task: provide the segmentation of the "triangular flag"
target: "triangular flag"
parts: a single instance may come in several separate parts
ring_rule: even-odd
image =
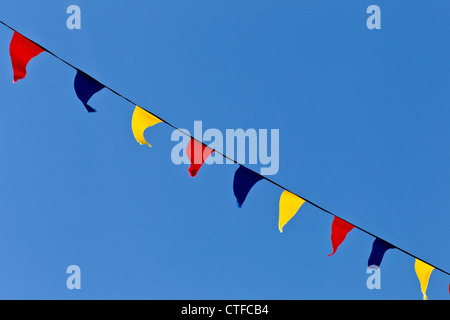
[[[77,69],[77,72],[74,83],[76,93],[78,97],[84,105],[88,112],[96,112],[95,109],[88,105],[88,102],[93,95],[105,87],[105,86],[100,83],[99,82],[83,72]]]
[[[21,79],[25,78],[26,74],[26,68],[30,60],[38,55],[44,51],[44,49],[15,31],[12,38],[9,48],[14,76],[13,77],[13,81],[14,83]]]
[[[188,171],[191,177],[195,177],[200,169],[205,160],[215,151],[204,144],[198,141],[193,138],[191,138],[187,145],[186,152],[187,156],[191,163],[190,168],[189,166]]]
[[[333,248],[333,252],[332,253],[328,255],[328,257],[332,255],[336,252],[337,249],[344,240],[349,232],[354,228],[354,226],[343,220],[335,216],[333,220],[331,230],[332,228],[331,236],[331,240]]]
[[[376,266],[374,267],[379,267],[381,263],[385,253],[388,249],[392,249],[396,247],[378,238],[376,238],[373,243],[372,248],[372,250],[370,256],[368,260],[368,265],[369,267]]]
[[[427,289],[430,276],[434,268],[426,263],[416,258],[415,263],[415,269],[416,273],[421,285],[421,290],[423,295],[423,299],[426,300],[429,298],[426,295],[426,291]]]
[[[237,200],[239,208],[240,206],[241,208],[249,192],[254,185],[263,178],[263,177],[243,166],[241,164],[236,171],[234,176],[233,187],[234,194]]]
[[[132,120],[132,129],[135,139],[141,144],[148,144],[151,148],[151,144],[146,141],[144,137],[144,132],[147,128],[152,126],[158,123],[162,122],[162,120],[148,112],[136,105],[133,115]]]
[[[280,197],[279,206],[279,231],[283,233],[283,228],[286,223],[295,215],[305,201],[305,200],[290,192],[286,190],[284,190]]]

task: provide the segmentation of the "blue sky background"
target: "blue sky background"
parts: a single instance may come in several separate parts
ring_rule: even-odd
[[[242,1],[105,1],[1,1],[0,19],[135,102],[181,128],[192,130],[194,120],[202,120],[204,129],[280,129],[280,171],[269,178],[359,226],[449,272],[450,266],[448,227],[450,223],[448,203],[450,189],[449,68],[449,0],[422,1]],[[237,165],[204,166],[196,178],[189,178],[186,165],[175,166],[171,161],[171,127],[161,124],[145,132],[154,148],[137,145],[131,130],[132,105],[104,89],[90,100],[97,113],[88,114],[73,90],[74,71],[45,52],[30,62],[27,77],[14,85],[8,47],[13,33],[0,25],[0,92],[1,96],[0,139],[2,154],[0,161],[0,299],[422,299],[413,259],[397,250],[388,250],[381,267],[381,290],[366,289],[366,267],[374,238],[356,229],[352,231],[333,257],[326,257],[332,251],[330,237],[332,217],[306,203],[280,234],[278,230],[278,202],[282,189],[263,181],[254,186],[242,209],[238,210],[231,186]],[[430,299],[448,299],[450,277],[436,270],[431,275],[427,293]],[[82,9],[82,30],[66,29],[66,8],[73,3]],[[66,289],[66,267],[73,264],[80,265],[82,290]],[[373,3],[381,7],[382,30],[368,30],[366,8]]]

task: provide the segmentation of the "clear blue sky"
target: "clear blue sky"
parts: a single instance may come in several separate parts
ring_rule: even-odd
[[[449,239],[450,152],[449,0],[425,1],[286,1],[143,1],[18,0],[0,2],[0,19],[119,92],[177,126],[192,130],[194,120],[202,120],[204,128],[233,129],[280,129],[280,171],[271,179],[359,226],[445,270],[450,271]],[[73,90],[74,71],[45,52],[30,62],[27,77],[14,85],[8,48],[13,32],[0,25],[0,92],[1,96],[0,139],[2,154],[0,161],[0,299],[423,299],[412,258],[396,250],[387,251],[381,267],[381,290],[368,290],[366,268],[373,237],[354,229],[333,257],[327,258],[332,249],[330,239],[331,217],[306,203],[280,234],[278,227],[278,201],[282,190],[264,181],[254,186],[242,209],[237,208],[232,188],[235,165],[204,166],[196,178],[189,178],[186,165],[175,166],[170,160],[172,128],[161,124],[145,132],[154,148],[137,145],[130,130],[133,106],[104,89],[90,100],[98,113],[88,114]],[[427,293],[430,299],[448,299],[450,277],[436,270],[431,275]],[[82,9],[82,30],[66,29],[66,8],[75,3]],[[66,289],[66,267],[73,264],[80,265],[82,290]],[[368,30],[366,8],[373,3],[381,7],[382,30]]]

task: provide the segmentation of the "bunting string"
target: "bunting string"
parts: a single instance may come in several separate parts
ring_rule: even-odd
[[[355,228],[375,238],[368,263],[369,267],[379,267],[385,253],[389,249],[396,249],[415,259],[415,270],[420,282],[424,299],[427,299],[426,291],[431,271],[435,269],[450,276],[450,273],[419,258],[413,254],[377,236],[365,229],[347,221],[312,201],[286,188],[267,177],[245,166],[221,152],[210,148],[194,137],[124,96],[73,65],[39,44],[28,38],[1,20],[0,23],[14,32],[10,47],[10,51],[14,74],[14,82],[24,78],[26,74],[26,68],[29,61],[44,51],[48,53],[73,69],[77,72],[75,77],[74,84],[76,94],[88,112],[96,112],[96,110],[88,104],[90,98],[102,89],[106,89],[133,105],[135,109],[132,118],[132,128],[135,139],[142,145],[152,145],[145,140],[143,133],[147,128],[162,122],[190,138],[186,151],[191,164],[188,170],[190,176],[195,177],[206,158],[214,152],[240,166],[235,173],[233,184],[233,190],[238,203],[238,208],[242,206],[251,188],[260,180],[264,180],[283,190],[280,197],[279,210],[279,231],[283,233],[283,227],[297,212],[305,202],[334,217],[331,228],[331,237],[333,252],[327,256],[332,256],[350,231]]]

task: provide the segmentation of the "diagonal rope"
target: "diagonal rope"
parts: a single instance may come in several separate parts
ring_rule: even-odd
[[[290,192],[316,208],[328,214],[338,218],[351,225],[363,232],[375,238],[382,240],[396,249],[410,256],[427,264],[437,270],[450,276],[450,273],[428,262],[405,250],[379,237],[363,228],[356,225],[344,219],[322,207],[321,206],[286,188],[276,182],[257,172],[249,168],[229,157],[225,154],[215,150],[213,151],[232,162],[246,168],[270,183],[282,189]],[[68,62],[44,47],[25,36],[4,22],[0,20],[1,25],[2,24],[11,30],[18,33],[57,59],[74,69],[85,74],[87,76],[91,78],[116,95],[135,106],[138,106],[142,109],[160,120],[164,123],[176,130],[202,144],[204,143],[174,125],[137,104],[128,98],[114,90],[110,87],[102,83],[87,73]]]

